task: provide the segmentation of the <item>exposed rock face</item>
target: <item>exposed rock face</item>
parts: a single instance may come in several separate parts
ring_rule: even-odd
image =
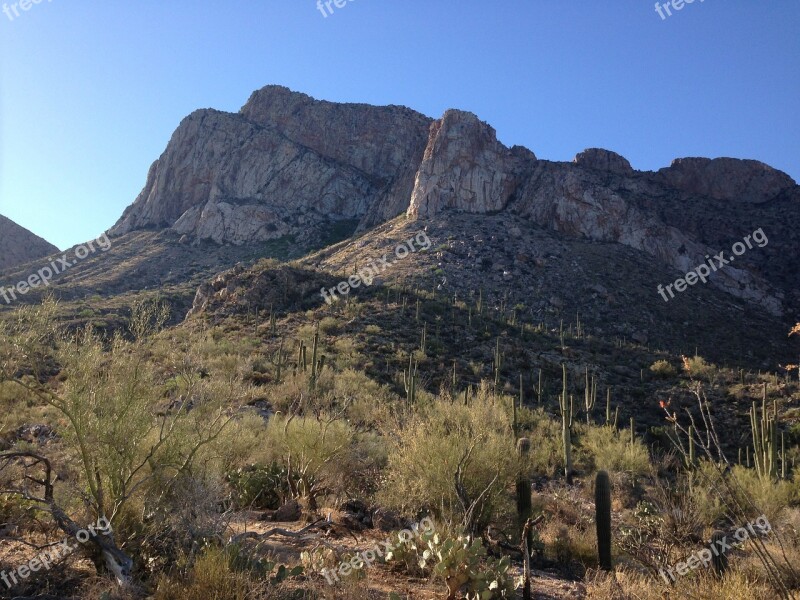
[[[614,152],[597,148],[589,148],[575,156],[574,163],[580,166],[597,170],[610,172],[622,175],[632,175],[634,171],[627,159]]]
[[[328,222],[345,219],[360,220],[365,227],[405,211],[417,168],[425,147],[430,119],[403,107],[375,107],[324,102],[272,85],[255,93],[237,115],[213,110],[197,111],[182,121],[161,157],[152,165],[143,191],[111,231],[113,236],[144,228],[171,228],[196,240],[212,240],[218,243],[244,244],[293,235],[301,238],[315,235],[316,228]]]
[[[740,199],[752,202],[764,202],[796,186],[789,176],[755,161],[684,159],[655,174],[634,172],[626,159],[610,151],[590,149],[579,154],[573,163],[555,163],[524,156],[518,149],[509,150],[497,141],[493,130],[468,113],[449,111],[444,118],[431,126],[430,137],[407,212],[410,218],[429,218],[447,209],[454,209],[480,214],[509,210],[565,235],[623,244],[644,252],[684,273],[689,272],[720,250],[706,245],[664,221],[656,211],[644,209],[646,203],[669,193],[697,194],[716,199]],[[782,294],[756,273],[730,265],[709,277],[711,283],[735,296],[756,303],[775,315],[782,313]],[[610,181],[606,175],[610,172],[622,176]]]
[[[196,111],[180,124],[163,155],[151,167],[145,188],[110,233],[119,234],[145,228],[172,228],[185,243],[212,239],[216,243],[240,245],[293,235],[299,243],[321,238],[325,226],[342,219],[357,222],[362,230],[405,212],[410,219],[428,219],[451,210],[483,215],[506,210],[563,235],[629,246],[685,274],[706,261],[705,255],[718,253],[728,241],[708,230],[730,233],[730,243],[756,228],[748,207],[769,202],[782,203],[779,211],[791,213],[800,189],[788,175],[753,160],[687,158],[678,160],[656,173],[635,171],[623,156],[594,147],[579,153],[571,164],[539,160],[530,150],[520,147],[507,148],[497,140],[495,130],[472,114],[451,109],[435,121],[404,107],[329,103],[273,85],[255,92],[237,115],[211,110]],[[723,290],[779,314],[782,309],[782,293],[762,273],[771,270],[773,280],[787,279],[770,266],[743,259],[711,276],[710,282]],[[784,230],[784,252],[797,250]],[[719,202],[727,202],[730,210],[720,209]],[[782,290],[793,289],[781,280]]]
[[[678,229],[668,225],[654,215],[642,210],[624,198],[631,193],[645,195],[649,190],[649,183],[626,182],[625,186],[615,187],[606,183],[600,174],[588,175],[577,170],[570,164],[541,161],[532,176],[517,193],[518,198],[513,208],[514,212],[530,218],[541,225],[567,235],[605,242],[615,242],[646,252],[659,261],[672,266],[684,274],[706,261],[705,257],[719,251],[696,241]],[[709,281],[735,296],[761,305],[774,315],[782,311],[780,293],[771,289],[766,281],[744,269],[728,266],[710,276]]]
[[[0,214],[0,271],[38,259],[52,255],[59,252],[58,248]]]
[[[706,158],[683,158],[674,160],[670,167],[662,169],[658,172],[659,179],[668,186],[699,196],[707,196],[721,200],[732,200],[756,203],[765,202],[796,186],[794,180],[786,174],[758,161],[727,158],[710,159]]]
[[[470,212],[484,213],[504,209],[510,196],[519,183],[518,174],[524,165],[524,158],[513,155],[511,151],[497,141],[495,130],[471,113],[451,110],[446,112],[442,119],[433,123],[422,163],[417,174],[408,214],[413,217],[426,217],[448,208],[456,208]],[[531,152],[530,158],[536,160]]]

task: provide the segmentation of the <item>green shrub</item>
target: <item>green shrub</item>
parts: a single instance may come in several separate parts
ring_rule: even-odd
[[[439,401],[420,408],[409,420],[407,425],[390,450],[388,464],[378,497],[383,505],[412,513],[431,511],[445,521],[458,522],[476,530],[502,511],[511,512],[511,500],[505,490],[514,484],[519,465],[515,450],[515,439],[511,434],[510,397],[495,397],[484,384],[478,394],[469,400],[469,405]],[[469,501],[477,504],[470,523],[465,523],[465,509],[457,494],[455,478],[461,465],[463,487]]]
[[[267,509],[274,510],[283,505],[292,494],[288,483],[289,473],[285,467],[274,462],[270,465],[252,465],[239,468],[227,474],[226,479],[233,489],[233,500],[237,508]],[[294,482],[298,481],[300,477],[294,476]]]
[[[583,433],[579,438],[581,449],[596,470],[604,470],[615,473],[625,472],[635,475],[645,475],[651,470],[648,450],[638,438],[634,444],[630,444],[630,435],[628,431],[617,431],[611,427],[601,426],[590,426],[582,429]]]
[[[666,360],[659,360],[652,364],[648,369],[656,376],[663,379],[674,377],[677,373],[677,369]]]

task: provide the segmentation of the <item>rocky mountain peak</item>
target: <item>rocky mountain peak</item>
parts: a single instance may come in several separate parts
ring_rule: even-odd
[[[580,152],[571,163],[539,160],[533,152],[519,145],[509,149],[498,140],[495,130],[472,113],[451,109],[436,121],[405,107],[327,102],[276,85],[255,91],[237,114],[202,109],[182,121],[161,157],[151,167],[145,187],[110,233],[122,234],[139,229],[172,229],[189,242],[208,240],[221,244],[243,245],[284,238],[301,248],[322,245],[330,229],[345,226],[363,231],[404,213],[411,219],[430,219],[449,211],[483,215],[506,211],[564,236],[625,245],[683,273],[706,261],[705,256],[719,251],[719,244],[733,243],[697,223],[703,214],[688,218],[690,206],[709,211],[715,202],[735,202],[742,210],[721,216],[720,207],[715,208],[716,230],[738,237],[756,229],[745,207],[780,200],[785,203],[800,194],[794,181],[787,175],[755,160],[684,158],[657,172],[636,172],[622,155],[595,147]],[[711,278],[711,284],[779,315],[784,299],[756,265],[744,260]]]
[[[620,155],[612,151],[598,148],[589,148],[578,154],[576,156],[573,162],[577,165],[601,171],[605,171],[623,175],[631,175],[634,171],[627,159]]]
[[[796,183],[790,176],[759,161],[728,158],[713,158],[676,158],[670,166],[659,171],[659,179],[667,185],[697,196],[706,196],[720,200],[726,200],[757,203],[766,202],[795,187]]]
[[[448,110],[441,119],[431,124],[429,138],[423,160],[418,171],[407,214],[414,218],[424,218],[440,212],[445,209],[454,208],[475,213],[484,213],[504,209],[510,195],[518,184],[518,173],[526,160],[522,153],[511,151],[498,141],[495,130],[472,113],[456,110]],[[535,161],[535,154],[528,152],[528,161]]]
[[[0,271],[57,253],[60,249],[7,218],[0,214]]]

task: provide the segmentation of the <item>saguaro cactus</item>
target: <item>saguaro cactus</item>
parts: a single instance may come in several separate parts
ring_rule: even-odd
[[[416,392],[418,380],[418,363],[413,358],[413,353],[409,353],[409,365],[408,370],[404,371],[403,375],[404,387],[406,394],[406,400],[408,405],[410,406],[414,404],[416,399]]]
[[[530,451],[531,442],[529,438],[518,438],[516,447],[519,463],[519,471],[516,482],[516,494],[517,520],[518,526],[522,529],[532,513],[531,482],[527,467],[527,457]],[[528,548],[532,548],[532,530],[528,530]]]
[[[572,484],[572,452],[571,431],[573,424],[573,396],[567,396],[567,379],[566,364],[562,364],[562,393],[560,399],[560,408],[562,419],[562,437],[564,450],[565,466],[565,476],[568,484]]]
[[[772,415],[766,405],[767,388],[765,383],[760,415],[755,402],[753,402],[750,413],[754,450],[754,462],[758,475],[763,479],[775,479],[777,475],[777,456],[778,452],[777,433],[777,403],[773,404]]]
[[[724,541],[726,537],[725,533],[721,531],[715,531],[711,537],[710,545],[712,550],[712,567],[715,574],[719,579],[724,575],[728,568],[728,558],[724,551],[727,545]]]
[[[586,416],[587,424],[590,424],[590,418],[592,409],[595,407],[597,395],[597,384],[595,376],[593,374],[590,380],[588,367],[586,367],[585,374],[585,380],[584,401],[586,412]]]
[[[611,549],[611,488],[609,474],[605,471],[599,471],[596,476],[595,489],[595,502],[596,524],[599,566],[604,570],[609,571],[613,569]]]

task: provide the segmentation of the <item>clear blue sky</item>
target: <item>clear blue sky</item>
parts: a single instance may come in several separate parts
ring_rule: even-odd
[[[650,0],[353,0],[324,19],[313,0],[150,0],[122,1],[44,0],[12,20],[0,12],[0,212],[62,248],[90,239],[112,225],[143,187],[149,164],[159,156],[180,119],[195,109],[209,107],[236,112],[254,90],[272,82],[328,100],[406,105],[435,118],[451,107],[470,110],[495,127],[502,142],[527,146],[543,159],[570,160],[585,147],[599,146],[621,152],[638,169],[655,170],[682,156],[729,156],[761,160],[800,178],[800,2],[794,0],[697,0],[662,21]]]

